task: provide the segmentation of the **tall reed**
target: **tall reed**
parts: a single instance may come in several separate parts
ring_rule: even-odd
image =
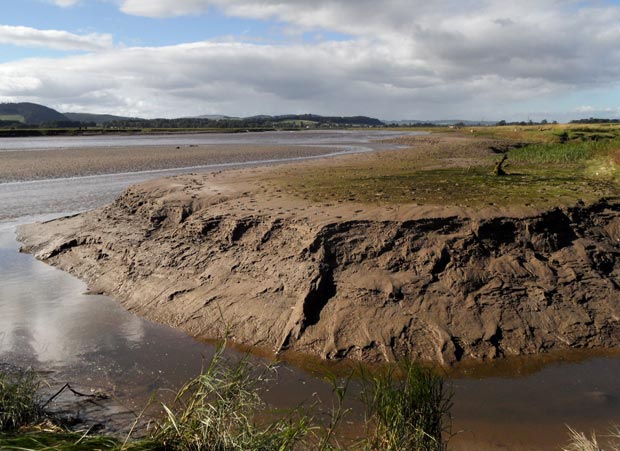
[[[34,372],[30,371],[8,373],[0,372],[0,432],[5,432],[17,429],[23,426],[37,422],[43,417],[43,411],[41,401],[38,395],[40,383]]]
[[[405,450],[428,451],[444,451],[447,447],[447,437],[451,423],[449,414],[452,404],[452,395],[446,388],[443,378],[430,369],[425,368],[414,362],[407,362],[401,364],[398,369],[391,368],[382,374],[372,376],[365,372],[363,377],[364,383],[363,400],[367,410],[368,431],[367,436],[367,449],[379,451],[398,451]]]

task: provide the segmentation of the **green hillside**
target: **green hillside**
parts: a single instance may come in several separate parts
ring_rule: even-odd
[[[32,125],[39,125],[49,123],[54,123],[66,121],[70,121],[67,117],[55,110],[38,104],[22,102],[24,103],[0,103],[0,120],[5,121],[16,121]]]
[[[123,116],[118,116],[107,114],[76,113],[66,112],[62,114],[72,121],[78,122],[89,123],[104,124],[115,121],[124,120],[137,119]]]

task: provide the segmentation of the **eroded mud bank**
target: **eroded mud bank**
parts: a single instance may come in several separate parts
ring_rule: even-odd
[[[215,338],[227,332],[238,342],[279,352],[289,350],[315,354],[330,359],[346,357],[368,361],[389,360],[404,353],[446,364],[469,358],[484,359],[572,348],[616,347],[620,345],[620,204],[602,201],[592,205],[535,212],[481,214],[449,209],[397,209],[336,205],[289,205],[276,193],[264,194],[228,177],[227,183],[211,175],[163,179],[131,187],[110,206],[68,218],[20,227],[19,234],[26,251],[87,281],[93,291],[114,295],[127,308],[150,319],[181,328],[196,337]]]

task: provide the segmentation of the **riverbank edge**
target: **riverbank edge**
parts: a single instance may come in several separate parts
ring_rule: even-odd
[[[228,333],[236,342],[275,353],[291,351],[332,359],[349,358],[368,362],[392,361],[404,355],[450,365],[463,360],[482,361],[506,356],[527,355],[578,348],[617,348],[620,343],[620,259],[620,206],[613,201],[544,210],[499,208],[476,210],[445,206],[399,206],[311,203],[285,197],[278,188],[265,183],[265,168],[204,175],[189,175],[143,183],[126,190],[113,204],[75,217],[19,228],[24,250],[85,280],[93,291],[114,295],[128,310],[203,338],[216,338]]]

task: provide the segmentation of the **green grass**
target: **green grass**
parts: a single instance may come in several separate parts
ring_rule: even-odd
[[[412,147],[395,152],[371,155],[357,161],[351,159],[329,164],[303,167],[296,171],[282,169],[274,179],[275,184],[291,195],[315,202],[329,203],[352,202],[370,204],[450,205],[477,208],[487,206],[529,206],[546,208],[551,206],[574,205],[578,200],[595,201],[603,197],[620,197],[620,186],[616,183],[620,178],[620,127],[588,127],[550,126],[543,129],[539,127],[480,127],[457,137],[435,138],[440,144],[428,144],[422,139],[405,142]],[[508,148],[505,178],[493,175],[494,164],[502,157],[489,149]]]
[[[508,153],[511,160],[518,162],[552,164],[566,164],[580,162],[597,157],[609,155],[620,148],[620,140],[615,138],[610,140],[599,140],[571,141],[564,143],[548,143],[532,144],[527,146],[512,150]]]
[[[159,450],[164,451],[164,448],[158,448],[157,444],[149,441],[145,441],[131,442],[124,446],[120,441],[112,438],[96,436],[86,436],[83,434],[67,432],[34,432],[33,431],[15,435],[0,435],[0,449],[8,451],[92,451],[96,450],[107,451],[155,451]]]
[[[0,373],[0,432],[13,431],[25,425],[28,425],[36,422],[43,418],[43,411],[38,393],[40,382],[34,373],[30,371],[25,372],[5,373]]]
[[[346,169],[329,171],[289,182],[289,192],[316,202],[343,202],[437,205],[448,203],[458,206],[524,205],[547,206],[573,203],[578,200],[593,201],[603,197],[614,197],[620,195],[620,191],[615,183],[603,179],[589,178],[582,174],[585,169],[572,166],[564,167],[538,167],[508,166],[509,176],[497,177],[492,174],[492,165],[466,168],[434,169],[375,175],[349,173]]]
[[[257,375],[246,358],[232,366],[226,365],[222,359],[223,348],[220,348],[206,370],[200,375],[186,384],[179,392],[173,405],[163,405],[166,415],[163,421],[157,425],[153,439],[168,451],[198,451],[202,450],[225,451],[247,451],[290,450],[301,449],[301,442],[309,433],[308,419],[303,415],[293,415],[261,425],[255,421],[263,405],[257,389],[257,384],[262,378],[261,374]]]
[[[443,379],[434,372],[415,363],[407,362],[401,365],[399,375],[392,369],[378,376],[365,376],[364,402],[370,427],[366,449],[371,450],[397,451],[404,450],[429,451],[443,451],[447,449],[447,437],[450,433],[450,421],[449,414],[452,404],[451,400],[452,396],[446,389]]]
[[[348,446],[340,445],[338,429],[349,411],[344,408],[349,379],[330,378],[334,391],[333,407],[327,421],[314,405],[285,412],[268,410],[260,396],[261,384],[274,368],[251,365],[247,358],[236,362],[224,361],[222,346],[205,370],[185,385],[170,404],[161,403],[165,416],[149,428],[147,438],[136,440],[119,440],[114,438],[69,432],[47,420],[41,424],[39,416],[16,415],[22,428],[18,431],[12,427],[0,433],[0,449],[18,451],[84,451],[88,450],[117,451],[334,451],[390,451],[398,449],[409,449],[438,451],[445,449],[444,429],[450,404],[441,378],[431,371],[413,364],[404,365],[402,374],[390,371],[366,377],[363,400],[367,411],[367,435]],[[29,378],[28,383],[20,382],[20,388],[28,389],[38,412],[42,404],[33,394],[37,390],[36,379]]]

